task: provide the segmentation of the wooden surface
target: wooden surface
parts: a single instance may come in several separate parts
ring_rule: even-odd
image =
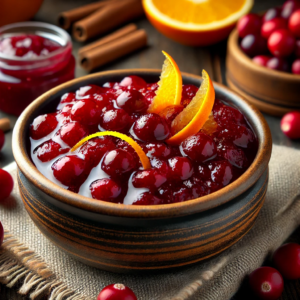
[[[212,47],[200,48],[194,48],[180,45],[164,37],[153,28],[146,19],[142,19],[136,22],[139,28],[143,28],[147,31],[149,39],[148,47],[140,51],[138,51],[101,68],[97,71],[116,69],[133,68],[161,68],[163,57],[160,50],[164,50],[173,56],[182,71],[200,75],[203,68],[207,70],[209,74],[213,74],[213,80],[225,83],[225,67],[226,41],[220,43]],[[75,7],[77,7],[84,3],[93,2],[86,0],[45,0],[35,19],[39,21],[54,23],[59,12]],[[264,115],[270,127],[274,143],[300,149],[300,141],[292,141],[283,135],[280,129],[280,118]],[[3,167],[14,160],[11,149],[11,139],[12,133],[11,131],[6,134],[6,144],[0,154],[0,167]],[[300,298],[300,281],[286,282],[286,288],[281,299],[295,300]],[[257,0],[253,9],[256,12],[265,10],[273,6],[282,4],[285,1],[279,0]],[[12,290],[0,285],[0,300],[20,300],[24,298]],[[242,287],[240,291],[234,298],[234,300],[255,299],[250,295],[247,287]],[[17,118],[0,112],[0,118],[5,117],[9,117],[13,126]],[[76,76],[79,77],[88,74],[77,66],[76,71]],[[74,55],[77,55],[78,48],[85,44],[74,43]],[[295,241],[300,242],[299,231],[291,237]]]

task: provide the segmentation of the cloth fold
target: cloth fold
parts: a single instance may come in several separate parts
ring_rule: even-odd
[[[270,173],[269,184],[265,203],[252,229],[238,243],[214,258],[178,270],[166,271],[155,274],[130,275],[126,274],[116,274],[96,269],[85,265],[75,260],[56,247],[41,234],[27,214],[20,198],[17,185],[12,194],[0,207],[0,218],[6,231],[4,243],[0,249],[0,282],[12,287],[18,282],[22,283],[19,293],[30,295],[31,299],[35,299],[40,295],[49,294],[51,300],[60,300],[64,299],[73,300],[95,300],[100,290],[105,286],[112,283],[123,283],[131,288],[136,294],[139,300],[228,300],[235,293],[247,274],[261,265],[265,258],[269,255],[296,229],[300,222],[300,151],[274,145],[269,167]],[[16,165],[12,164],[6,168],[13,175],[16,183]]]

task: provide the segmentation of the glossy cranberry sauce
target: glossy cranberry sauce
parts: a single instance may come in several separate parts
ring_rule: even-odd
[[[34,163],[42,174],[60,186],[84,196],[109,202],[139,205],[167,204],[185,201],[203,196],[214,192],[229,184],[239,177],[251,164],[257,152],[257,139],[241,112],[216,98],[212,114],[202,130],[196,134],[189,137],[178,146],[170,146],[165,141],[172,136],[171,122],[193,98],[198,88],[192,85],[183,85],[181,105],[169,107],[158,114],[146,113],[158,87],[157,83],[146,83],[142,78],[135,76],[127,76],[120,82],[107,82],[102,87],[94,85],[85,86],[76,91],[62,95],[56,112],[39,116],[34,120],[30,128],[31,156]],[[143,149],[151,161],[152,169],[143,170],[137,154],[128,143],[118,138],[107,136],[91,139],[74,152],[70,152],[71,147],[88,135],[99,131],[117,131],[132,137]]]

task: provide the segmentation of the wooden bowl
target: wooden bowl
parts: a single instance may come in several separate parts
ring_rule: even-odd
[[[269,114],[277,116],[281,116],[290,111],[300,110],[299,91],[300,93],[300,76],[289,73],[274,70],[255,64],[241,49],[238,42],[239,38],[236,28],[231,34],[228,41],[226,64],[227,73],[226,74],[227,82],[230,88],[237,92],[262,111]]]
[[[259,111],[233,92],[221,85],[215,84],[216,95],[242,111],[257,135],[259,143],[258,153],[253,163],[240,178],[217,192],[197,199],[175,204],[147,206],[130,206],[105,202],[84,197],[61,188],[42,175],[34,166],[29,156],[29,126],[35,117],[56,107],[62,95],[88,84],[102,84],[108,81],[119,81],[128,74],[140,76],[148,82],[155,82],[159,80],[160,70],[122,70],[97,73],[73,80],[49,91],[33,102],[18,119],[13,135],[13,153],[19,169],[18,180],[20,191],[26,210],[40,230],[55,244],[82,262],[102,269],[120,272],[139,271],[172,268],[194,263],[213,256],[234,244],[251,228],[263,204],[267,188],[268,178],[268,163],[270,158],[272,143],[269,128]],[[201,81],[200,77],[183,73],[183,83],[199,86]]]

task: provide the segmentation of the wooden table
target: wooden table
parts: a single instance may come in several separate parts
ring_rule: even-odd
[[[145,29],[148,35],[148,47],[140,51],[136,52],[96,70],[95,72],[99,71],[130,68],[154,68],[161,69],[164,58],[160,50],[164,50],[170,54],[178,64],[181,71],[200,75],[203,68],[213,77],[213,80],[226,84],[225,73],[226,41],[213,46],[204,48],[183,46],[172,41],[157,32],[146,19],[141,19],[136,22],[139,28]],[[93,1],[77,0],[45,0],[35,19],[36,20],[55,24],[57,16],[59,12]],[[264,114],[271,130],[274,144],[278,144],[300,149],[300,141],[292,141],[285,136],[280,129],[280,119]],[[3,167],[14,160],[12,153],[11,144],[12,130],[6,134],[6,142],[4,147],[0,154],[0,167]],[[282,299],[300,299],[300,288],[297,289],[300,283],[297,281],[288,284]],[[257,0],[252,11],[257,12],[262,11],[276,5],[280,5],[285,1],[275,0]],[[14,300],[25,299],[16,294],[15,290],[11,290],[1,285],[0,286],[0,300]],[[236,300],[248,299],[247,287],[242,287],[238,294],[233,298]],[[78,50],[83,44],[73,41],[73,53],[76,58]],[[17,118],[13,116],[0,112],[0,118],[4,117],[8,117],[14,126]],[[88,74],[78,66],[76,68],[76,77],[80,77]]]

